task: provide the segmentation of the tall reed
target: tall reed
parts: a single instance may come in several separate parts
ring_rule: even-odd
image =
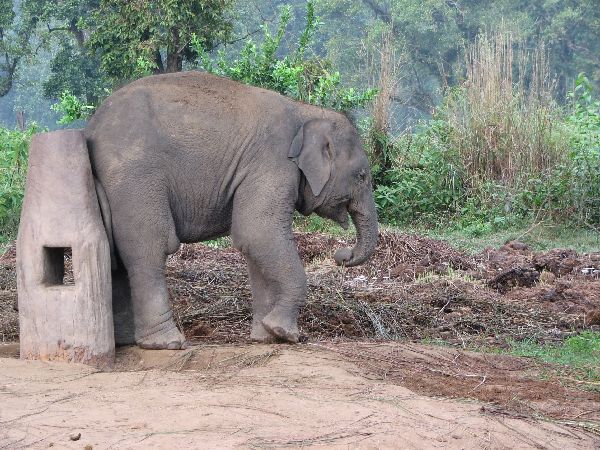
[[[456,90],[449,96],[445,105],[445,114],[450,126],[449,144],[457,153],[468,176],[468,181],[472,188],[477,189],[490,182],[500,183],[509,188],[520,188],[530,179],[543,177],[568,156],[568,140],[561,127],[560,110],[554,100],[554,81],[550,75],[547,53],[542,45],[529,52],[516,43],[509,32],[501,31],[493,35],[482,34],[465,53],[466,79],[462,87]]]

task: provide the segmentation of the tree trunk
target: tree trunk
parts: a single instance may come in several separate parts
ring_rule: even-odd
[[[171,30],[171,42],[168,46],[167,51],[167,64],[166,71],[167,73],[178,72],[182,71],[182,65],[183,59],[182,52],[183,48],[180,48],[180,37],[178,29],[175,28]]]
[[[17,111],[16,114],[16,118],[17,126],[20,131],[25,131],[25,119],[24,112],[22,111]]]
[[[12,88],[13,84],[14,76],[16,68],[19,58],[15,57],[11,61],[8,55],[6,55],[6,64],[0,64],[0,71],[4,71],[5,73],[0,80],[0,98],[8,94]]]

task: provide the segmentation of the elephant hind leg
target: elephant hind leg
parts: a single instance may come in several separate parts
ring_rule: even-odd
[[[131,293],[135,330],[135,341],[138,346],[149,349],[180,349],[185,347],[185,338],[176,326],[168,298],[168,292],[164,273],[165,257],[156,257],[140,254],[126,262],[131,289]]]
[[[139,196],[134,192],[129,192],[124,201],[119,202],[113,210],[115,244],[127,275],[131,297],[131,310],[133,317],[135,343],[142,348],[157,349],[180,349],[186,346],[184,335],[177,329],[170,304],[164,271],[167,254],[173,252],[178,246],[173,219],[166,213],[170,211],[167,204],[157,200],[158,196]],[[139,205],[144,205],[141,211]]]

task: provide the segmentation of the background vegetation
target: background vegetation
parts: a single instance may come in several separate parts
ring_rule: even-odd
[[[596,94],[600,85],[600,11],[594,1],[555,1],[407,0],[348,0],[282,1],[190,0],[174,2],[165,0],[18,0],[3,2],[0,8],[0,118],[4,126],[0,134],[0,224],[3,241],[15,235],[26,167],[27,143],[34,129],[80,126],[106,96],[125,82],[147,75],[185,70],[204,70],[277,91],[296,99],[344,111],[358,124],[372,162],[375,193],[381,221],[391,225],[442,230],[471,238],[547,225],[598,233],[600,226],[600,106]],[[311,221],[312,229],[323,224]]]

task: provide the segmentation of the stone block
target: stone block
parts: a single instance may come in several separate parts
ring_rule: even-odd
[[[109,246],[98,203],[85,138],[81,130],[63,130],[33,135],[30,149],[28,173],[17,243],[17,279],[20,329],[20,355],[25,359],[57,360],[89,364],[103,368],[110,367],[114,361],[114,338],[111,295],[111,271]]]

